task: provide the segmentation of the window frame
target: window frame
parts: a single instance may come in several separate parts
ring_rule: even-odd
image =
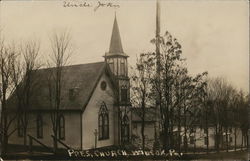
[[[18,137],[24,137],[24,129],[21,117],[18,117],[17,124]]]
[[[111,58],[108,62],[109,67],[112,73],[113,72],[114,74],[114,60],[112,59]]]
[[[106,105],[105,102],[102,102],[101,106],[99,110],[98,117],[98,140],[104,140],[109,139],[109,113]]]
[[[66,136],[65,135],[65,119],[63,115],[61,114],[59,117],[59,124],[58,128],[59,132],[58,130],[59,140],[65,140]]]
[[[125,69],[125,61],[122,59],[121,58],[120,65],[120,75],[122,76],[126,76]]]
[[[37,130],[37,138],[43,138],[43,119],[41,114],[39,114],[38,113],[36,122]]]
[[[121,88],[121,102],[127,102],[128,100],[128,90],[126,86],[124,84]]]
[[[75,94],[74,88],[70,88],[69,91],[69,99],[70,101],[74,101],[75,97],[74,96],[74,92]]]
[[[122,121],[121,132],[121,138],[123,143],[128,142],[130,139],[130,130],[129,117],[125,114],[123,117]]]

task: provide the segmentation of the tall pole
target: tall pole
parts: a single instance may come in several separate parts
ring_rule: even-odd
[[[159,0],[156,0],[156,25],[155,40],[156,50],[155,48],[156,55],[156,59],[157,79],[158,87],[155,88],[160,88],[160,5]],[[159,114],[160,108],[160,94],[158,91],[156,101],[155,115],[156,120],[155,125],[155,144],[158,144],[158,135],[160,128]]]
[[[156,49],[157,65],[157,73],[159,77],[160,69],[160,5],[159,0],[157,0],[156,5],[156,36],[155,34],[156,38]]]

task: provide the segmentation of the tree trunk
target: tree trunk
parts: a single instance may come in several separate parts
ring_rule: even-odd
[[[26,150],[27,140],[27,128],[28,127],[24,126],[24,144]]]
[[[57,152],[58,144],[57,145],[57,140],[58,139],[54,138],[53,139],[54,152],[55,154]]]
[[[226,149],[227,153],[229,149],[229,145],[228,136],[229,138],[228,131],[228,127],[226,125]]]
[[[243,148],[244,137],[243,130],[242,133],[242,137],[241,141],[242,139],[241,146],[241,151]]]
[[[248,151],[249,147],[249,139],[248,141],[249,138],[247,132],[246,134],[246,146]]]
[[[57,138],[58,134],[57,131],[57,127],[56,130],[54,132],[53,143],[54,153],[57,153],[58,145],[57,140],[58,136]]]
[[[187,151],[188,146],[187,139],[187,131],[186,118],[186,109],[184,109],[184,149],[186,153]],[[185,106],[184,104],[184,108],[187,108]]]
[[[236,132],[237,132],[236,126],[235,125],[234,131],[234,135],[235,139],[234,140],[234,146],[235,144],[234,149],[236,152],[237,144],[237,136]]]
[[[206,147],[206,151],[208,155],[209,147],[209,138],[208,127],[206,131],[206,137],[207,135],[206,140],[207,144]]]
[[[195,136],[196,131],[195,129],[193,136],[194,138],[194,151],[192,152],[196,153],[196,134]],[[196,127],[193,128],[196,129]]]
[[[168,149],[169,151],[168,147],[169,149],[169,145],[168,132],[168,126],[166,122],[168,121],[166,121],[164,122],[163,137],[163,149],[167,151]]]
[[[219,151],[219,141],[218,128],[216,123],[215,128],[215,148],[218,153]]]
[[[205,122],[206,136],[206,144],[207,142],[206,147],[206,152],[208,155],[209,145],[209,135],[208,131],[209,127],[208,126],[208,107],[207,103],[204,103],[205,109]],[[204,99],[205,101],[205,98]]]
[[[181,150],[181,111],[179,106],[178,111],[178,151],[180,154]]]
[[[145,126],[145,111],[144,110],[145,110],[143,107],[143,112],[142,121],[141,133],[142,139],[142,149],[144,152],[145,148],[145,136],[144,132]]]
[[[143,124],[141,128],[142,142],[142,149],[144,152],[145,148],[145,141],[144,128],[144,123],[141,124]]]
[[[196,153],[196,136],[194,136],[194,140],[195,138],[194,143],[194,153]]]
[[[8,137],[7,122],[7,114],[8,113],[4,112],[3,119],[3,127],[4,127],[3,131],[3,135],[2,148],[2,155],[6,155],[6,154],[8,150]],[[5,107],[4,110],[5,112]]]
[[[223,151],[224,146],[223,148],[223,138],[222,127],[220,123],[219,126],[219,152],[221,148]]]

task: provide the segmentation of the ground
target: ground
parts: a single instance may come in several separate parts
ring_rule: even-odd
[[[239,151],[235,152],[224,152],[209,154],[200,154],[192,155],[190,154],[187,159],[190,160],[238,160],[236,161],[240,160],[245,161],[249,160],[248,156],[248,152],[246,151]]]
[[[245,161],[249,160],[247,151],[238,151],[236,152],[224,152],[209,154],[192,154],[184,155],[184,157],[180,159],[182,160],[189,161],[193,160],[194,161],[203,160],[201,161],[208,160],[228,160],[241,161]],[[62,157],[56,157],[49,154],[43,153],[43,155],[36,153],[33,154],[33,156],[28,156],[23,153],[23,154],[18,156],[18,157],[13,155],[13,154],[3,158],[4,160],[8,160],[19,159],[26,160],[49,159],[49,160],[54,159],[66,159]],[[134,161],[140,160],[151,161],[156,159],[152,159],[144,158],[145,159],[140,158],[137,158],[133,159],[128,159]],[[111,159],[106,160],[102,160],[100,161],[117,160],[127,160],[126,158],[122,158],[118,159],[113,158]],[[155,160],[163,161],[161,158]],[[90,159],[93,160],[97,160],[95,159]],[[98,160],[100,160],[99,158]],[[165,159],[164,161],[166,161]]]
[[[1,157],[5,160],[14,160],[18,159],[26,160],[49,159],[47,160],[56,159],[65,159],[69,160],[73,158],[69,158],[66,149],[62,149],[58,151],[59,153],[56,157],[53,153],[46,151],[46,149],[35,147],[32,148],[33,152],[34,153],[24,152],[24,147],[22,146],[12,145],[10,146],[9,147],[9,152],[7,156],[5,157]],[[247,150],[241,151],[241,149],[238,149],[238,151],[230,150],[229,152],[221,151],[220,153],[214,152],[209,152],[207,155],[206,152],[199,152],[195,154],[191,153],[185,154],[180,158],[176,158],[176,159],[183,160],[196,160],[194,161],[201,160],[232,160],[236,161],[240,160],[244,161],[249,160],[248,157],[248,152]],[[134,161],[141,160],[149,161],[156,160],[163,161],[161,157],[155,158],[147,156],[142,158],[141,156],[135,156],[132,158],[127,158],[123,156],[124,157],[117,158],[113,157],[108,159],[109,160],[130,160]],[[90,160],[98,160],[107,161],[101,158],[94,158]],[[115,148],[110,147],[111,151]],[[102,151],[104,150],[100,149],[98,150]],[[81,159],[83,158],[79,158],[77,159]]]

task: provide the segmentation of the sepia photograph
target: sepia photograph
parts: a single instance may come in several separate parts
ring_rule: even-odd
[[[250,159],[249,120],[250,116],[249,73],[249,0],[86,0],[0,0],[0,161],[11,160],[130,160],[161,161],[184,160],[192,161],[203,160],[235,160],[246,161]]]

